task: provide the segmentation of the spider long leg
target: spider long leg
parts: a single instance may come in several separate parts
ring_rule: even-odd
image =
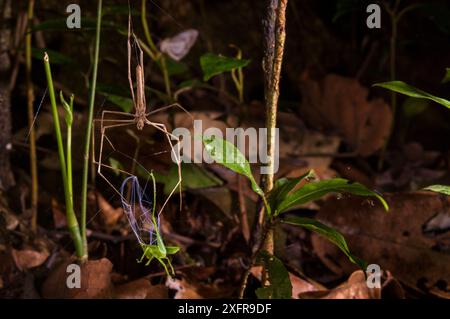
[[[145,78],[143,56],[143,52],[138,42],[136,38],[136,40],[137,46],[139,50],[140,57],[140,61],[141,71],[142,72],[141,77],[140,79],[137,79],[137,81],[141,80],[142,96],[142,100],[144,109],[146,107],[145,88]]]
[[[175,148],[178,150],[176,153],[172,142],[172,138],[177,141],[180,142],[178,137],[168,132],[166,126],[162,123],[157,123],[147,120],[146,124],[150,125],[163,132],[167,138],[170,145],[172,154],[175,156],[178,168],[178,180],[176,184],[172,190],[167,197],[160,210],[159,214],[162,212],[169,200],[174,193],[177,188],[179,189],[180,205],[180,211],[182,208],[182,195],[181,188],[182,184],[181,165],[181,156],[179,147]]]
[[[182,106],[178,103],[174,103],[166,106],[164,106],[155,110],[153,110],[147,113],[146,116],[152,115],[159,112],[175,107],[180,109],[188,115],[191,119],[193,121],[194,119],[191,113],[188,111]]]
[[[108,167],[114,169],[110,166],[102,163],[103,149],[105,138],[111,146],[115,149],[108,137],[106,136],[106,132],[108,129],[133,125],[135,121],[130,119],[129,122],[123,122],[116,124],[103,125],[103,120],[101,123],[101,136],[100,141],[99,156],[97,161],[94,154],[93,160],[94,164],[98,164],[97,174],[103,178],[112,188],[120,197],[122,197],[121,193],[114,186],[103,174],[101,170],[102,167]],[[95,143],[95,138],[93,133],[93,143]],[[128,172],[122,171],[124,173],[130,175]],[[93,145],[94,150],[96,145]],[[95,131],[95,127],[94,129],[93,131]]]
[[[131,71],[131,14],[129,14],[128,23],[128,38],[127,43],[128,61],[128,77],[130,88],[132,98],[133,102],[133,105],[136,106],[136,103],[134,91],[132,78]]]

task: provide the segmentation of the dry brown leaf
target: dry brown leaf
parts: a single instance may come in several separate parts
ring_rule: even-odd
[[[45,249],[39,251],[29,248],[21,250],[17,250],[13,249],[11,253],[14,261],[18,269],[22,271],[28,269],[40,266],[46,261],[49,256],[49,252]]]
[[[306,72],[302,77],[300,84],[303,100],[300,109],[300,113],[311,126],[315,128],[320,128],[327,131],[333,130],[345,139],[347,143],[353,147],[357,153],[363,156],[369,156],[381,148],[389,134],[392,121],[392,113],[389,107],[383,100],[379,99],[368,101],[368,89],[360,85],[357,80],[340,76],[339,75],[329,74],[319,81],[312,80]]]
[[[107,226],[114,226],[123,214],[123,208],[121,207],[115,208],[99,193],[97,193],[97,199],[99,208],[104,221]]]
[[[120,299],[159,299],[168,298],[168,289],[163,285],[152,285],[148,279],[141,278],[122,285],[116,286],[114,290],[114,297]]]
[[[74,263],[73,259],[62,263],[53,270],[44,283],[42,289],[42,294],[43,298],[53,299],[58,298],[68,299],[105,298],[111,298],[113,289],[111,279],[112,264],[106,257],[99,260],[90,260],[81,265],[81,288],[68,288],[66,283],[69,273],[66,272],[68,264]]]
[[[395,277],[409,286],[427,290],[438,289],[448,293],[450,280],[450,256],[445,247],[449,247],[449,240],[448,231],[443,233],[424,233],[427,224],[438,214],[450,214],[450,199],[431,193],[417,192],[405,194],[389,194],[384,195],[390,206],[390,210],[388,214],[372,200],[353,197],[342,200],[330,198],[321,209],[317,216],[320,221],[341,231],[347,240],[351,252],[369,263],[379,264],[382,270],[389,269]],[[330,269],[339,274],[349,273],[356,268],[337,248],[319,236],[312,234],[312,241],[315,252]]]
[[[366,283],[366,278],[364,273],[362,270],[358,270],[351,274],[351,275],[347,281],[334,289],[322,291],[317,291],[301,293],[300,296],[301,299],[317,299],[315,298],[324,299],[381,299],[381,288],[369,288]]]
[[[303,293],[322,290],[326,288],[317,283],[313,282],[312,281],[303,279],[291,273],[289,273],[290,281],[291,279],[292,289],[292,298],[295,299],[299,299],[301,294]]]

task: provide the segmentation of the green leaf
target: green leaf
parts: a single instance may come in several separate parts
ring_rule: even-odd
[[[440,185],[432,185],[427,187],[423,189],[426,190],[439,193],[450,196],[450,186]]]
[[[311,178],[315,176],[313,169],[305,174],[297,178],[291,179],[283,178],[276,180],[273,188],[269,195],[268,200],[273,212],[277,210],[276,209],[289,193],[293,191],[295,188],[302,180]]]
[[[192,189],[191,190],[211,187],[218,186],[223,184],[222,180],[221,180],[211,173],[203,168],[195,164],[191,163],[182,163],[182,190]],[[170,170],[168,175],[166,177],[164,188],[164,193],[169,194],[173,189],[178,181],[178,165],[173,165]],[[177,192],[180,190],[176,190],[176,194]]]
[[[355,256],[351,254],[346,241],[342,234],[332,228],[313,219],[300,217],[295,217],[291,216],[293,217],[288,217],[282,220],[283,223],[289,224],[306,228],[317,233],[321,235],[327,239],[334,244],[344,252],[351,262],[355,263],[357,265],[362,269],[366,269],[367,263]]]
[[[131,112],[133,108],[134,104],[133,105],[133,100],[127,97],[120,96],[112,94],[108,94],[107,97],[108,101],[112,102],[114,104],[119,107],[125,112]]]
[[[256,294],[259,299],[290,299],[292,296],[292,285],[290,279],[289,274],[282,262],[277,258],[266,251],[261,251],[258,256],[257,263],[263,265],[267,272],[268,278],[270,285],[265,287],[259,288],[256,290]]]
[[[72,126],[73,120],[73,105],[74,95],[72,94],[70,98],[70,105],[64,98],[63,93],[64,92],[60,91],[60,98],[61,104],[62,104],[65,111],[65,119],[67,126]]]
[[[450,109],[450,101],[430,94],[426,92],[414,87],[401,81],[393,81],[391,82],[387,82],[374,84],[375,87],[380,87],[415,98],[426,99],[433,101]]]
[[[228,57],[217,55],[211,53],[207,53],[200,57],[200,63],[203,73],[204,77],[204,81],[208,81],[212,77],[219,74],[233,70],[233,69],[242,68],[246,66],[250,63],[250,60],[240,59]]]
[[[450,82],[450,68],[446,68],[446,73],[442,81],[443,84]]]
[[[361,196],[372,196],[377,198],[382,204],[387,212],[389,208],[385,200],[377,193],[368,189],[360,183],[353,182],[340,178],[335,178],[306,184],[299,189],[288,194],[276,207],[274,213],[275,216],[286,211],[291,208],[319,199],[329,193],[347,192],[353,194]]]
[[[73,60],[69,57],[65,55],[58,52],[46,49],[36,48],[32,48],[32,56],[38,60],[42,60],[46,51],[49,56],[49,58],[52,64],[69,64],[73,63]]]
[[[266,203],[265,195],[264,193],[255,180],[252,174],[250,165],[243,154],[231,143],[223,139],[216,136],[206,137],[208,136],[203,136],[203,142],[205,149],[213,160],[217,163],[220,164],[237,173],[247,177],[251,181],[251,186],[254,192],[261,196],[261,197]],[[270,211],[267,212],[270,214]]]

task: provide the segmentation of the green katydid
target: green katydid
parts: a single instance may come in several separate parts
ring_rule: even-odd
[[[160,233],[160,223],[159,214],[156,213],[156,183],[154,175],[150,171],[149,176],[152,182],[153,194],[153,200],[148,202],[145,192],[145,188],[142,189],[136,176],[129,176],[123,182],[120,190],[124,211],[129,221],[130,225],[140,244],[143,251],[142,257],[136,261],[140,263],[147,259],[146,265],[150,264],[153,259],[157,260],[164,268],[168,276],[174,275],[174,269],[168,256],[175,254],[179,251],[179,247],[175,246],[166,246]],[[130,183],[131,194],[129,204],[125,199],[124,195],[126,184]],[[143,237],[147,235],[150,237],[149,243],[146,243]]]

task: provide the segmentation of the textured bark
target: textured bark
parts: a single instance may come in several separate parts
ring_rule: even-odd
[[[11,0],[0,0],[0,190],[8,190],[15,183],[10,164],[10,151],[12,147],[11,134],[11,118],[10,83],[11,61],[9,54],[10,46],[12,42],[12,25]]]

